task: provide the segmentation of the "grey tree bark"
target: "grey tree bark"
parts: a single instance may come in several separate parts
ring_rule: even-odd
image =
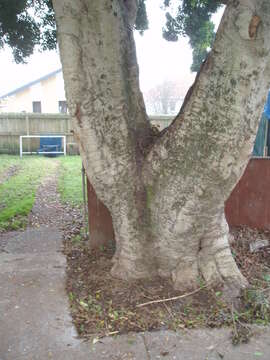
[[[138,79],[138,69],[132,30],[136,14],[137,0],[53,0],[58,30],[58,37],[67,98],[74,129],[87,174],[99,197],[107,206],[112,215],[117,247],[112,274],[125,279],[146,277],[159,275],[173,280],[175,288],[184,289],[196,286],[199,278],[215,283],[224,283],[237,290],[247,284],[237,267],[231,254],[228,242],[228,228],[224,215],[224,203],[242,173],[250,155],[258,123],[269,86],[270,72],[269,61],[270,4],[269,0],[229,0],[212,50],[187,96],[179,114],[169,128],[158,136],[154,136],[148,121]]]

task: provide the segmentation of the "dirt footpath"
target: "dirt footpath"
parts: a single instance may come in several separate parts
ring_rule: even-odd
[[[34,207],[29,219],[29,225],[25,231],[1,235],[0,242],[2,246],[0,253],[0,360],[44,360],[48,359],[59,360],[151,360],[155,359],[186,360],[218,360],[222,359],[235,360],[249,360],[254,359],[269,360],[270,348],[270,331],[266,329],[259,329],[249,344],[232,347],[230,337],[230,330],[202,330],[174,332],[168,331],[162,331],[150,333],[132,334],[122,336],[97,339],[94,343],[84,342],[78,339],[75,329],[71,321],[67,296],[65,289],[65,274],[66,260],[61,251],[63,233],[61,229],[66,221],[70,221],[69,215],[65,215],[65,209],[60,203],[56,187],[56,174],[42,184],[39,189]]]

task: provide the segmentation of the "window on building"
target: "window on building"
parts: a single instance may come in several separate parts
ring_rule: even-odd
[[[66,114],[67,112],[67,102],[65,101],[59,101],[58,104],[59,113],[61,113]]]
[[[33,113],[41,113],[41,101],[34,101],[32,102],[33,108]]]

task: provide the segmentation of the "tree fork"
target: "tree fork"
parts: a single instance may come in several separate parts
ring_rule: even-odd
[[[172,278],[177,289],[196,287],[199,276],[222,283],[233,282],[239,289],[246,284],[231,255],[228,242],[228,231],[224,222],[224,203],[240,176],[248,160],[269,85],[270,74],[269,59],[270,2],[265,0],[249,0],[229,1],[216,37],[213,49],[205,63],[181,112],[171,126],[148,147],[152,134],[139,86],[135,47],[131,29],[133,13],[126,5],[134,5],[137,1],[112,0],[54,0],[60,50],[69,109],[86,171],[99,199],[106,205],[112,216],[116,242],[116,252],[112,274],[127,279],[158,275]]]

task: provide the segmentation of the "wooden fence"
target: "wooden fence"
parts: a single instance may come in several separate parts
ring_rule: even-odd
[[[20,135],[65,135],[67,143],[67,154],[78,154],[78,149],[71,130],[71,120],[69,115],[57,114],[18,113],[8,113],[6,114],[0,114],[0,153],[5,154],[19,154],[19,139]],[[150,117],[151,123],[157,125],[161,130],[170,124],[172,117],[168,116],[157,116],[153,117]],[[29,140],[24,140],[23,151],[36,151],[39,147],[39,139],[33,139]]]
[[[19,154],[19,139],[20,135],[66,135],[67,143],[67,149],[69,153],[79,153],[71,131],[71,123],[68,115],[25,113],[9,113],[7,114],[0,114],[0,153],[11,154]],[[39,147],[39,139],[32,139],[30,140],[25,140],[23,146],[24,151],[36,151]]]

